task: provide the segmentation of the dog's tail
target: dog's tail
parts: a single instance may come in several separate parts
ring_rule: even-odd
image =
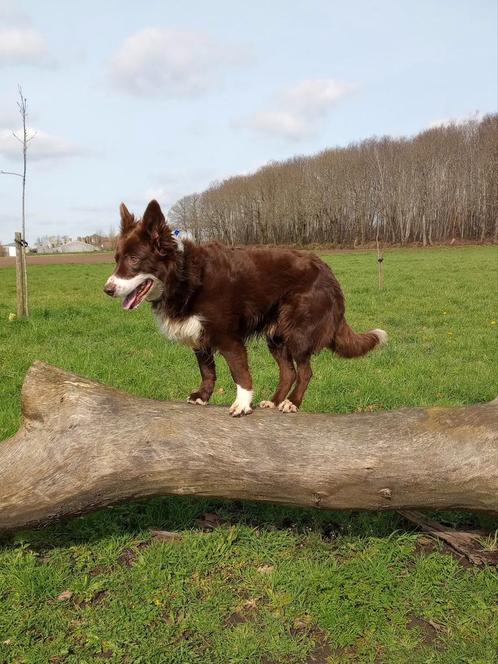
[[[365,333],[357,333],[353,331],[344,318],[343,318],[339,324],[332,342],[329,348],[342,357],[347,358],[359,357],[364,355],[376,347],[386,343],[388,339],[387,333],[383,330],[379,329],[375,329]]]

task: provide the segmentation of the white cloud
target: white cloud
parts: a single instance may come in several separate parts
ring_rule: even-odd
[[[48,52],[45,41],[41,34],[33,28],[25,27],[9,27],[5,28],[0,28],[0,64],[6,65],[11,64],[43,64],[46,60]]]
[[[326,112],[342,98],[352,93],[355,89],[355,85],[347,84],[330,79],[311,79],[304,81],[293,87],[283,91],[281,94],[282,101],[306,116],[315,115],[319,115]]]
[[[41,33],[33,27],[31,19],[19,9],[18,5],[7,0],[0,0],[0,66],[15,65],[27,65],[46,66],[51,64],[47,45],[45,39]]]
[[[312,136],[317,130],[321,121],[339,101],[356,90],[356,86],[329,79],[309,79],[303,81],[295,86],[282,90],[276,97],[276,108],[265,111],[258,112],[247,118],[243,124],[251,129],[274,136],[294,140],[300,140]]]
[[[219,43],[205,33],[162,28],[146,28],[128,37],[110,60],[110,78],[116,86],[125,92],[137,96],[160,97],[173,97],[194,96],[206,91],[219,83],[222,70],[231,65],[242,63],[244,55],[242,49],[233,45]]]
[[[29,136],[33,136],[33,140],[29,142],[28,157],[30,161],[56,160],[85,154],[84,150],[75,144],[63,138],[42,131],[38,131],[30,128],[28,130]],[[19,161],[22,156],[22,147],[18,140],[14,137],[11,130],[3,129],[0,132],[0,155],[11,161]],[[22,136],[22,130],[16,130],[16,136]]]
[[[449,118],[437,120],[430,123],[427,128],[430,129],[441,127],[459,126],[465,124],[469,122],[480,122],[484,117],[484,113],[478,110],[466,114],[466,115],[454,118]]]
[[[268,134],[294,140],[300,140],[310,136],[312,133],[312,128],[308,120],[295,112],[283,111],[262,111],[254,114],[247,119],[245,125],[250,128]]]

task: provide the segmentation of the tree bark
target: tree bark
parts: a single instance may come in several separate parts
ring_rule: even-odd
[[[23,423],[18,433],[0,445],[0,530],[45,524],[60,517],[82,513],[127,499],[157,495],[192,495],[252,500],[335,509],[360,509],[457,508],[498,512],[498,400],[485,404],[455,408],[405,409],[389,412],[340,415],[299,413],[295,415],[261,410],[240,420],[230,418],[226,408],[193,406],[181,403],[159,402],[130,395],[36,361],[27,373],[22,392]]]

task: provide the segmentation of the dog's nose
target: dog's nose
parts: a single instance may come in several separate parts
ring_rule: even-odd
[[[115,292],[115,285],[114,285],[111,283],[106,283],[103,290],[104,290],[104,292],[110,296],[113,296]]]

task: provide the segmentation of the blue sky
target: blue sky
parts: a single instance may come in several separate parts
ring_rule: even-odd
[[[186,0],[182,2],[110,0],[67,0],[0,0],[0,170],[21,169],[19,146],[9,132],[20,127],[16,112],[17,84],[22,84],[30,108],[29,124],[37,133],[30,146],[27,216],[27,240],[48,234],[80,235],[117,226],[120,200],[140,215],[148,199],[156,196],[166,210],[181,196],[206,187],[212,182],[234,174],[251,172],[267,162],[358,141],[374,135],[410,135],[433,124],[497,110],[497,0],[418,0],[282,1]],[[0,175],[0,241],[9,242],[20,227],[20,183],[16,177]]]

